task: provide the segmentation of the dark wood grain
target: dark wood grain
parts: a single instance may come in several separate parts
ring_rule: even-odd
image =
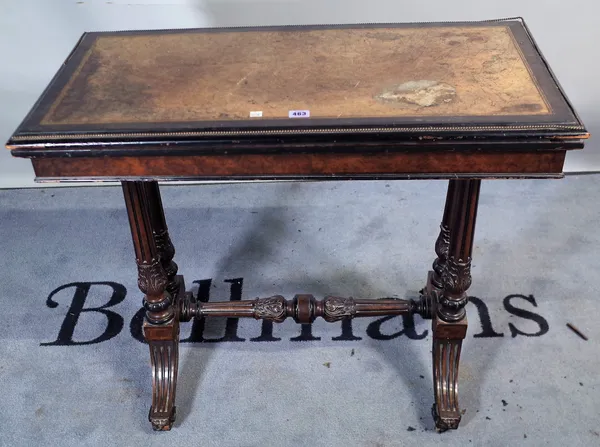
[[[130,179],[135,177],[169,179],[184,178],[188,179],[279,178],[326,178],[354,177],[361,178],[402,177],[435,175],[439,178],[453,178],[457,173],[472,176],[523,177],[544,175],[561,177],[565,151],[534,153],[414,153],[360,154],[291,154],[281,155],[259,154],[220,156],[160,157],[137,157],[72,158],[68,159],[46,158],[32,160],[38,179],[55,179],[64,178],[84,180],[89,179]]]

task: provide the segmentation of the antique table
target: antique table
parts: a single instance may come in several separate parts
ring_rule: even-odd
[[[146,312],[143,331],[150,348],[153,394],[149,418],[155,430],[170,430],[174,420],[180,321],[213,316],[250,317],[280,322],[291,316],[297,323],[309,323],[319,316],[330,322],[346,318],[415,313],[432,319],[434,414],[437,430],[457,428],[461,417],[457,393],[459,358],[467,327],[465,308],[471,279],[470,263],[481,178],[561,178],[566,150],[580,149],[588,135],[521,18],[482,22],[411,24],[373,24],[85,33],[36,104],[6,145],[14,156],[31,158],[38,181],[122,181]],[[175,251],[169,237],[157,181],[200,180],[252,180],[429,179],[450,179],[441,226],[435,246],[437,256],[419,300],[386,299],[373,300],[299,294],[289,300],[279,296],[233,302],[196,302],[186,288],[173,260]]]

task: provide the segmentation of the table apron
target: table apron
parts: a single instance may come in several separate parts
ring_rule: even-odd
[[[314,179],[318,180],[337,179],[418,178],[487,178],[491,177],[506,178],[520,178],[561,177],[566,151],[555,150],[534,152],[459,152],[351,154],[346,153],[308,154],[234,154],[221,155],[164,156],[65,158],[34,158],[32,161],[38,181],[106,181],[140,179],[189,180],[282,179]]]

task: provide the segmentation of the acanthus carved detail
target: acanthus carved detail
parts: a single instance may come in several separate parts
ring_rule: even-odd
[[[287,317],[286,310],[286,301],[284,297],[280,296],[275,296],[267,298],[259,298],[254,301],[254,317],[258,319],[263,319],[272,320],[278,322],[283,321]]]
[[[173,260],[175,253],[175,248],[171,241],[169,234],[167,230],[164,230],[158,233],[154,233],[155,244],[160,255],[162,264],[166,274],[172,284],[168,285],[172,287],[177,285],[172,281],[178,270],[178,266]]]
[[[150,264],[146,263],[138,263],[138,285],[140,290],[148,296],[157,296],[162,295],[168,282],[166,274],[162,265],[158,260],[153,260]]]
[[[458,260],[451,256],[447,261],[442,276],[445,291],[453,295],[461,295],[470,287],[472,279],[471,276],[471,258],[468,258],[466,261]]]
[[[163,259],[167,261],[171,261],[174,257],[175,253],[175,249],[170,239],[169,233],[166,229],[158,233],[154,233],[154,238],[156,247],[160,254]]]
[[[435,246],[435,251],[439,258],[445,261],[448,257],[450,241],[450,230],[448,226],[441,224],[440,227],[440,232],[436,241]]]
[[[442,223],[440,226],[440,232],[435,244],[435,250],[437,257],[433,263],[433,270],[435,274],[433,278],[433,282],[436,287],[441,288],[442,286],[441,281],[446,262],[448,257],[450,241],[450,228]]]
[[[356,313],[356,306],[353,298],[331,297],[326,297],[324,300],[324,313],[323,317],[326,321],[331,322],[341,320],[348,317],[352,318]]]

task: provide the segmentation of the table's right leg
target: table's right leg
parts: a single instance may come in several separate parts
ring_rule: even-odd
[[[432,328],[433,336],[433,374],[435,401],[433,412],[437,431],[457,428],[461,419],[461,413],[458,401],[458,379],[459,365],[462,342],[466,335],[467,321],[465,307],[468,301],[467,291],[471,283],[471,256],[481,180],[476,179],[451,180],[452,195],[449,197],[451,205],[447,206],[449,217],[450,241],[444,267],[441,271],[441,288],[434,311]]]
[[[427,318],[433,318],[434,308],[443,289],[442,276],[448,257],[448,253],[450,242],[450,216],[454,191],[456,183],[450,179],[448,185],[444,211],[440,227],[440,232],[435,243],[435,252],[437,256],[433,263],[433,270],[428,273],[427,282],[425,287],[421,292],[421,302],[425,310],[422,315]]]
[[[142,182],[122,182],[123,189],[138,267],[138,286],[145,295],[143,303],[146,313],[143,325],[145,338],[149,345],[152,369],[152,406],[148,415],[154,430],[170,430],[175,419],[175,397],[178,361],[179,321],[177,308],[170,293],[166,289],[170,282],[162,262],[156,243],[152,226],[152,207],[157,206],[155,197],[148,193],[148,186]]]

